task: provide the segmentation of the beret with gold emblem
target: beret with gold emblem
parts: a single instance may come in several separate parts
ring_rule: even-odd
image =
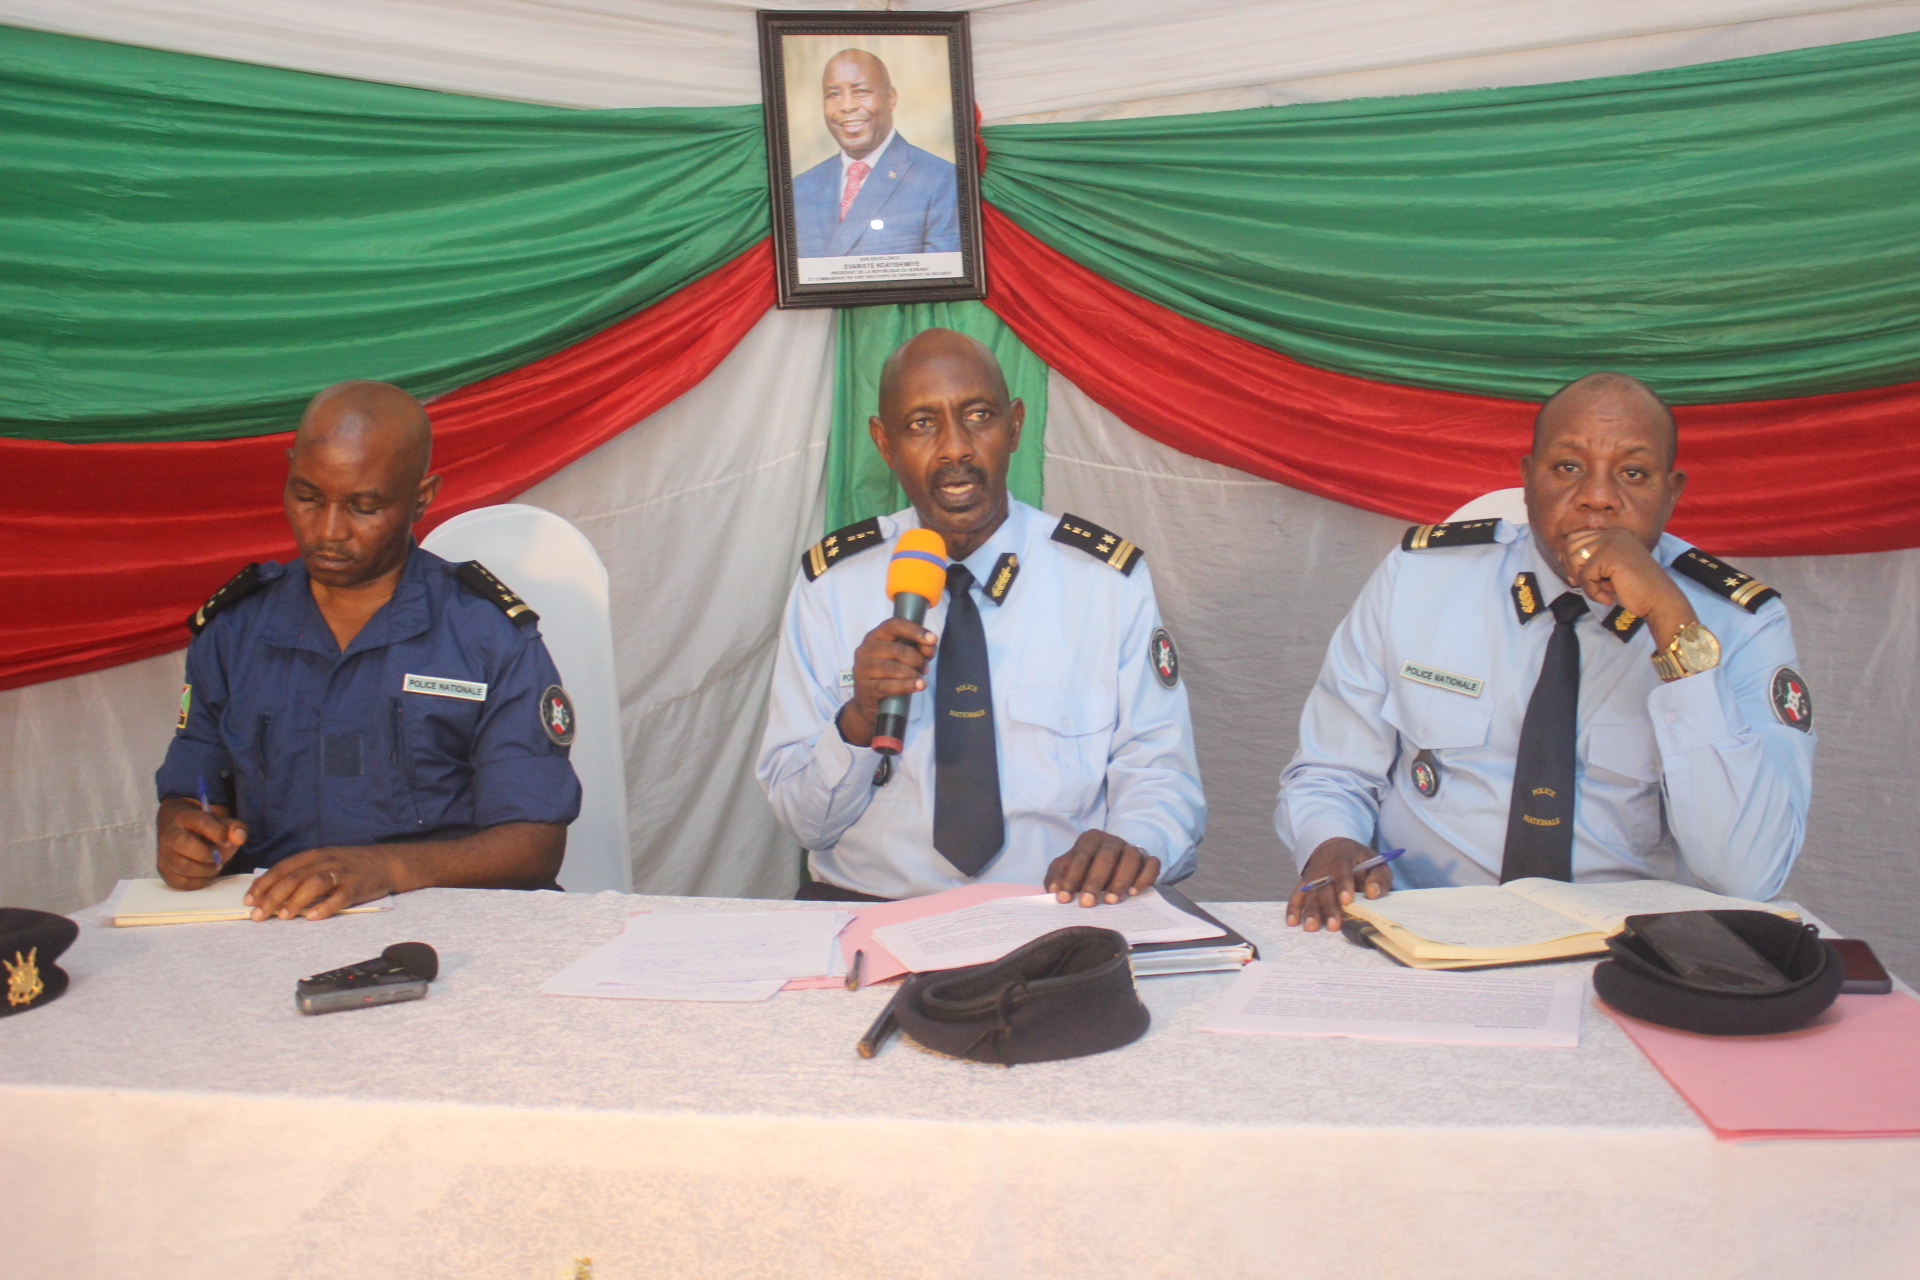
[[[67,917],[25,908],[0,908],[0,976],[4,976],[4,998],[0,998],[0,1017],[23,1012],[54,1000],[68,988],[70,976],[54,962],[76,939],[79,926]]]

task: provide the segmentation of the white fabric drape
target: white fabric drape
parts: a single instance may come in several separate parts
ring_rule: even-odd
[[[803,549],[819,536],[825,441],[833,391],[833,315],[822,311],[769,312],[707,380],[672,404],[519,497],[571,520],[593,543],[610,573],[636,891],[774,896],[791,893],[797,876],[798,847],[778,829],[752,774],[781,608]],[[0,904],[69,911],[102,898],[117,878],[153,874],[153,773],[164,754],[177,711],[184,654],[175,653],[95,673],[0,693]]]
[[[1133,431],[1056,373],[1050,382],[1045,483],[1048,508],[1079,513],[1141,544],[1150,559],[1163,613],[1180,647],[1209,807],[1208,831],[1188,893],[1198,899],[1273,899],[1291,889],[1292,867],[1271,825],[1278,775],[1296,747],[1299,714],[1330,637],[1368,575],[1398,540],[1406,525],[1179,453]],[[1740,565],[1781,590],[1791,611],[1802,671],[1811,684],[1820,739],[1808,840],[1785,892],[1849,935],[1869,938],[1888,965],[1920,974],[1920,940],[1910,924],[1920,904],[1920,860],[1913,857],[1913,762],[1920,757],[1920,628],[1920,549],[1868,555],[1745,559]]]
[[[1289,0],[976,0],[849,3],[845,0],[12,0],[0,0],[0,23],[382,82],[575,107],[712,106],[758,102],[760,95],[753,12],[757,9],[974,9],[976,95],[987,120],[1157,114],[1469,87],[1534,83],[1682,65],[1920,29],[1920,4],[1863,4],[1853,0],[1599,0],[1584,4],[1543,4],[1536,0]]]

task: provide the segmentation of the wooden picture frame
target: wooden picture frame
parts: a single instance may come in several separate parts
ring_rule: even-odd
[[[794,308],[983,298],[986,293],[968,13],[833,11],[760,11],[758,18],[779,307]]]

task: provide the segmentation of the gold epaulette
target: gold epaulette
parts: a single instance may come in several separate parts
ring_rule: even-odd
[[[1125,574],[1129,576],[1144,554],[1137,545],[1077,515],[1065,514],[1050,537],[1055,541],[1077,547]]]
[[[455,568],[455,576],[464,588],[499,608],[506,616],[517,624],[537,623],[539,615],[479,562],[475,560],[461,563]]]
[[[268,582],[260,575],[260,565],[256,562],[250,562],[207,599],[185,623],[191,635],[198,636],[217,614],[258,592]]]
[[[1403,551],[1419,551],[1491,543],[1495,541],[1499,523],[1498,519],[1476,520],[1413,526],[1406,531],[1401,544]]]
[[[1763,582],[1697,549],[1690,549],[1677,556],[1670,567],[1750,612],[1757,612],[1767,601],[1778,598],[1780,593]]]
[[[809,582],[815,580],[830,567],[851,555],[884,541],[877,516],[864,520],[844,527],[831,533],[803,553],[801,563],[802,571]]]

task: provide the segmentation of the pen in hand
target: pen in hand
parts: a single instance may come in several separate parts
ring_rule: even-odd
[[[1352,872],[1355,876],[1388,863],[1405,853],[1404,848],[1397,848],[1365,860],[1352,867]],[[1311,892],[1332,884],[1336,877],[1331,874],[1300,885],[1296,888],[1295,893]]]
[[[204,776],[197,776],[198,790],[198,802],[202,811],[208,814],[212,813],[207,786]],[[213,845],[212,850],[215,867],[217,872],[221,864],[221,855],[218,845]]]

